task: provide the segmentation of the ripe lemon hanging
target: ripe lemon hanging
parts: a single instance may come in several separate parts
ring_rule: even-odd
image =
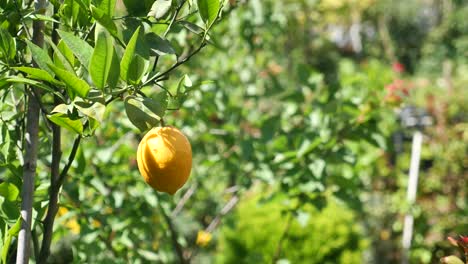
[[[173,194],[184,185],[190,175],[192,163],[192,152],[190,143],[183,133],[176,128],[168,126],[169,127],[159,127],[151,129],[143,138],[140,143],[137,152],[137,161],[139,170],[147,183],[158,191]]]

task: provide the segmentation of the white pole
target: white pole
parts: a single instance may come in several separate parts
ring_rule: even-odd
[[[419,131],[415,131],[413,135],[412,147],[411,160],[410,165],[409,178],[407,190],[407,203],[411,206],[415,203],[416,198],[418,179],[419,167],[423,134]],[[403,250],[402,263],[405,264],[409,263],[409,251],[411,246],[411,242],[413,230],[414,217],[409,211],[405,216],[404,221],[403,236],[402,240]]]

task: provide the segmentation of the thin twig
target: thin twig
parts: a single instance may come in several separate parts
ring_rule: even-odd
[[[178,15],[184,5],[186,1],[184,0],[177,8],[170,22],[169,23],[167,28],[163,34],[163,38],[166,38],[167,34],[168,34],[177,18]],[[156,56],[155,60],[153,64],[152,70],[153,72],[156,70],[160,55]]]
[[[221,218],[231,211],[235,206],[239,200],[239,197],[236,195],[231,198],[218,214],[210,223],[207,228],[206,227],[204,231],[208,233],[212,233],[220,223],[221,222]],[[189,261],[198,254],[199,248],[197,247],[189,254],[188,259]]]
[[[168,69],[162,73],[158,74],[155,75],[146,81],[142,86],[145,86],[150,83],[154,81],[157,82],[162,80],[165,76],[166,75],[171,72],[182,64],[190,60],[190,58],[197,54],[201,49],[207,45],[205,41],[203,41],[199,47],[192,53],[190,54],[186,57],[182,59],[177,62],[172,66]]]
[[[156,82],[155,85],[159,87],[168,93],[170,97],[173,97],[172,93],[166,88],[161,85],[160,84]]]
[[[169,32],[172,27],[173,23],[175,22],[178,15],[182,8],[186,2],[186,0],[184,0],[176,9],[176,10],[167,28],[163,35],[163,38],[165,38]]]
[[[197,184],[195,183],[186,191],[180,200],[177,204],[174,210],[172,211],[171,216],[172,218],[178,215],[183,208],[185,204],[193,194],[194,194],[197,187]]]
[[[228,202],[222,209],[219,213],[211,222],[205,230],[205,231],[210,233],[214,231],[219,224],[221,220],[222,217],[232,210],[239,200],[239,197],[236,195],[232,197]]]
[[[75,139],[73,144],[72,149],[69,156],[67,164],[65,166],[62,170],[59,176],[57,183],[58,186],[62,186],[65,178],[73,162],[77,152],[81,139],[81,135],[78,135]]]

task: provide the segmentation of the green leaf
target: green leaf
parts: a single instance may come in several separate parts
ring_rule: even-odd
[[[14,236],[18,235],[19,232],[21,228],[21,219],[19,218],[12,227],[8,230],[8,234]]]
[[[13,221],[19,217],[20,213],[19,208],[16,204],[17,203],[7,200],[6,200],[2,197],[0,197],[0,212],[1,216],[4,220],[9,222]]]
[[[33,86],[44,90],[52,93],[57,96],[63,101],[65,102],[66,101],[64,97],[58,92],[54,90],[48,86],[40,82],[33,80],[21,77],[14,76],[10,76],[8,79],[4,79],[8,82],[13,83],[19,83],[28,84]]]
[[[212,23],[216,20],[220,7],[220,1],[218,0],[197,0],[197,3],[200,15],[202,19],[205,23],[208,29],[210,27]]]
[[[71,50],[83,66],[87,69],[90,63],[93,52],[93,48],[84,40],[77,36],[73,35],[73,33],[57,30],[57,31],[62,39],[65,43]]]
[[[74,72],[74,68],[72,64],[70,62],[59,49],[55,44],[49,37],[45,37],[45,39],[50,46],[51,46],[54,51],[53,57],[56,62],[58,67],[68,71],[70,72]]]
[[[167,108],[168,104],[168,97],[167,92],[163,91],[160,92],[156,94],[153,94],[151,98],[153,102],[157,103],[159,108],[152,108],[153,113],[157,114],[159,117],[163,117]]]
[[[14,225],[10,228],[6,234],[6,237],[4,241],[2,250],[1,255],[2,263],[7,263],[7,259],[9,250],[11,243],[13,237],[17,236],[21,227],[21,218],[18,218]]]
[[[136,44],[140,28],[141,27],[138,27],[132,36],[130,40],[127,45],[120,64],[120,74],[122,79],[126,81],[130,80],[129,79],[129,68],[133,59],[135,52],[136,48]]]
[[[145,100],[148,100],[148,98],[140,98],[133,96],[128,96],[125,100],[125,109],[128,117],[131,122],[139,129],[143,132],[155,126],[159,123],[160,117],[151,111],[146,105],[151,105],[152,109],[155,106],[147,101],[144,103]]]
[[[144,98],[142,102],[152,113],[156,114],[159,118],[163,116],[164,116],[165,111],[167,106],[167,95],[164,91],[157,96],[157,100],[154,100],[150,98]]]
[[[55,49],[59,51],[54,52],[53,57],[54,63],[59,67],[64,69],[68,69],[64,66],[63,62],[68,66],[72,68],[74,68],[73,67],[75,63],[75,58],[73,53],[69,47],[67,46],[63,40],[60,40],[59,44],[57,45],[57,49]]]
[[[90,90],[90,86],[83,80],[79,78],[75,75],[74,74],[61,69],[51,64],[48,65],[55,73],[67,86],[67,87],[71,89],[68,90],[70,98],[74,99],[76,94],[83,98],[85,98]]]
[[[16,47],[15,40],[10,34],[8,31],[1,27],[0,28],[0,58],[4,59],[7,61],[14,59],[16,52]]]
[[[118,83],[120,75],[120,63],[119,58],[114,48],[112,59],[109,73],[108,77],[107,82],[110,88],[112,89],[116,87]]]
[[[103,123],[103,117],[106,109],[104,104],[97,102],[92,104],[90,103],[79,100],[75,100],[74,103],[73,103],[78,110],[87,116],[92,118],[96,120],[101,123],[102,121]]]
[[[72,106],[65,104],[60,104],[55,107],[54,108],[51,112],[54,113],[60,113],[67,114],[73,110]]]
[[[157,19],[161,19],[162,18],[167,14],[171,7],[172,1],[173,0],[156,0],[153,4],[149,13],[148,12],[148,16],[153,16]]]
[[[138,27],[132,36],[126,47],[120,66],[120,75],[122,79],[132,84],[137,84],[139,83],[149,64],[149,52],[147,48],[144,44],[142,39],[139,37],[140,27]],[[141,42],[137,45],[137,42]]]
[[[76,156],[76,160],[77,164],[75,172],[78,175],[80,175],[85,171],[86,167],[86,158],[83,151],[83,147],[80,146],[78,149]]]
[[[113,39],[112,38],[103,27],[98,24],[96,27],[96,43],[94,51],[89,68],[91,77],[94,83],[98,89],[103,90],[107,82],[112,63],[113,55],[114,54]]]
[[[2,196],[6,198],[6,199],[10,201],[14,201],[17,199],[19,192],[18,188],[13,184],[8,182],[4,182],[0,184],[0,196]]]
[[[33,20],[40,20],[50,22],[56,23],[60,23],[60,22],[56,20],[49,16],[38,14],[33,14],[25,18],[31,18]]]
[[[72,119],[69,115],[61,113],[53,113],[55,114],[47,115],[48,119],[59,126],[69,130],[70,131],[80,134],[82,134],[83,130],[83,125],[80,119]]]
[[[186,92],[186,88],[188,88],[192,87],[193,84],[191,80],[188,75],[185,74],[179,81],[176,92],[176,96],[187,93]]]
[[[116,0],[103,0],[99,3],[98,8],[101,10],[108,16],[111,17],[113,17],[115,8]]]
[[[27,77],[32,78],[37,80],[41,80],[57,85],[64,85],[64,84],[57,80],[46,71],[38,68],[28,67],[13,67],[13,69],[29,74],[28,75]]]
[[[204,29],[197,25],[193,23],[186,21],[179,21],[178,23],[182,24],[182,25],[190,31],[198,35],[202,34],[204,31]]]
[[[26,42],[32,53],[32,56],[37,65],[42,69],[48,72],[52,75],[54,75],[54,73],[48,66],[48,64],[52,64],[53,63],[46,51],[33,43],[27,40]]]
[[[120,39],[117,28],[114,22],[110,16],[102,10],[92,5],[91,6],[91,12],[94,19],[100,23],[103,27],[107,29],[109,33],[117,39]]]
[[[175,52],[169,41],[160,37],[154,33],[150,33],[145,36],[148,44],[149,46],[150,52],[152,56],[158,56],[166,54],[175,54]]]

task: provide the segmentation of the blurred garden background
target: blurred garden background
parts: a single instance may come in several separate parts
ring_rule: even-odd
[[[127,117],[124,100],[117,100],[106,107],[103,121],[92,136],[83,138],[60,194],[49,263],[399,263],[403,262],[402,236],[405,213],[414,215],[414,228],[408,263],[440,263],[440,258],[449,255],[463,256],[446,238],[468,234],[468,2],[461,0],[231,0],[224,3],[220,19],[209,34],[208,45],[159,83],[173,93],[180,88],[180,80],[190,83],[182,99],[168,102],[164,117],[165,123],[177,127],[186,134],[192,145],[193,163],[190,179],[174,196],[156,192],[143,181],[136,164],[136,151],[143,134]],[[0,180],[21,189],[21,151],[14,148],[19,137],[9,87],[2,84],[0,90]],[[413,205],[406,200],[413,128],[404,127],[398,116],[407,105],[422,109],[432,118],[432,124],[424,128],[417,197]],[[38,162],[34,201],[33,237],[41,234],[41,224],[47,207],[51,157],[49,149],[51,144],[44,123],[40,130]],[[172,65],[175,56],[187,53],[196,36],[201,17],[186,11],[191,26],[176,23],[171,33],[165,36],[172,51],[160,57],[159,68]],[[19,198],[8,199],[2,186],[0,190],[2,242],[19,215]],[[155,1],[117,1],[114,19],[146,16]],[[7,9],[9,0],[2,0],[1,5],[0,27],[12,31],[8,24],[16,9]],[[151,26],[154,33],[163,35],[175,10],[171,11]],[[74,134],[66,130],[61,133],[64,158],[72,147]],[[155,101],[163,90],[157,85],[147,85],[140,91]],[[5,254],[5,263],[14,263],[15,239]],[[73,0],[63,0],[62,5],[73,5]],[[172,0],[173,7],[185,1]]]

